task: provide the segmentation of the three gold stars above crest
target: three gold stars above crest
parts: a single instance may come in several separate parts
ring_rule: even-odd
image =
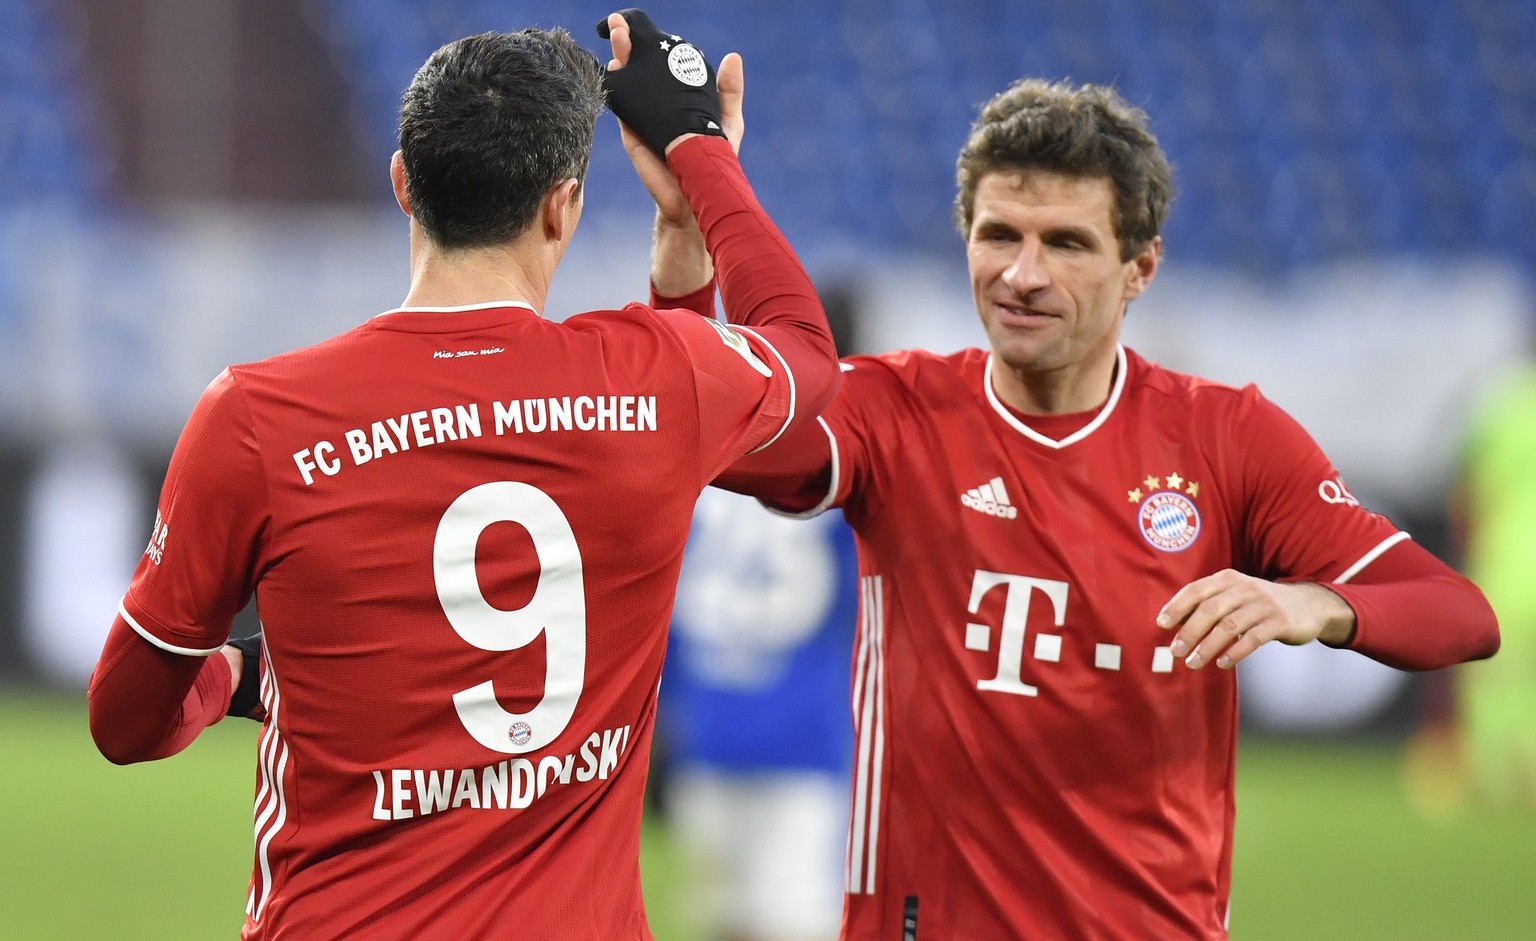
[[[1139,502],[1148,494],[1163,489],[1186,492],[1191,498],[1198,497],[1200,486],[1199,482],[1188,481],[1176,471],[1163,478],[1149,476],[1140,483],[1146,488],[1145,493],[1141,487],[1127,491],[1128,502],[1134,503]]]

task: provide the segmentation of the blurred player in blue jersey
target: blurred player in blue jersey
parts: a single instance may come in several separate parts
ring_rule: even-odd
[[[679,584],[658,721],[670,764],[666,789],[667,815],[695,871],[695,905],[711,941],[829,941],[837,936],[841,916],[852,743],[848,656],[856,630],[858,578],[852,531],[837,512],[804,522],[772,515],[751,498],[708,487],[697,505]],[[840,351],[849,350],[851,321],[837,297],[823,297]]]
[[[709,488],[698,503],[679,586],[659,718],[671,760],[667,812],[696,872],[699,908],[711,939],[742,941],[828,941],[836,937],[841,913],[851,746],[848,659],[857,613],[857,582],[852,533],[838,513],[805,522],[772,516],[749,497]]]

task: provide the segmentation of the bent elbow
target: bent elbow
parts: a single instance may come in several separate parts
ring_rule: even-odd
[[[1469,650],[1465,660],[1469,661],[1487,659],[1495,655],[1501,647],[1501,633],[1496,612],[1485,596],[1478,590],[1479,616],[1476,621],[1477,628],[1468,646]]]
[[[811,383],[809,388],[804,391],[805,400],[799,411],[806,421],[821,413],[832,401],[841,386],[842,376],[840,365],[834,360],[829,372],[817,376],[818,382]]]
[[[113,764],[121,766],[142,762],[149,759],[140,748],[135,747],[133,743],[122,741],[98,730],[93,723],[92,736],[97,749],[103,757]]]
[[[157,757],[152,743],[141,742],[130,730],[125,730],[120,723],[115,723],[96,708],[96,703],[93,697],[90,704],[88,725],[92,739],[99,753],[110,762],[120,766],[147,761]]]
[[[1480,643],[1468,660],[1479,660],[1491,658],[1498,652],[1501,646],[1501,634],[1496,620],[1490,618],[1490,623],[1480,639]]]

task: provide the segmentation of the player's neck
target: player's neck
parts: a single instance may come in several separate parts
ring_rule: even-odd
[[[445,251],[413,238],[410,287],[401,307],[463,307],[503,301],[520,301],[542,313],[555,263],[559,259],[539,257],[542,253],[525,251],[519,243],[503,246]]]
[[[1013,368],[994,353],[990,381],[999,400],[1015,411],[1027,415],[1049,416],[1079,414],[1096,410],[1107,401],[1114,382],[1118,359],[1116,348],[1112,346],[1107,357],[1096,357],[1090,362],[1078,363],[1054,369]]]

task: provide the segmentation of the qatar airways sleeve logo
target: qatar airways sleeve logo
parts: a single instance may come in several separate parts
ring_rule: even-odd
[[[1200,483],[1186,480],[1176,471],[1164,477],[1149,476],[1140,482],[1140,486],[1127,491],[1127,501],[1139,504],[1136,518],[1138,527],[1148,544],[1163,552],[1180,552],[1190,547],[1198,538],[1201,528],[1201,519],[1195,500],[1200,494]]]
[[[164,520],[158,508],[151,536],[144,553],[154,565],[161,565],[169,530],[168,520]]]
[[[1344,483],[1341,476],[1335,475],[1334,477],[1323,480],[1318,486],[1318,495],[1324,502],[1335,505],[1342,505],[1352,507],[1361,507],[1360,502],[1352,494]]]

